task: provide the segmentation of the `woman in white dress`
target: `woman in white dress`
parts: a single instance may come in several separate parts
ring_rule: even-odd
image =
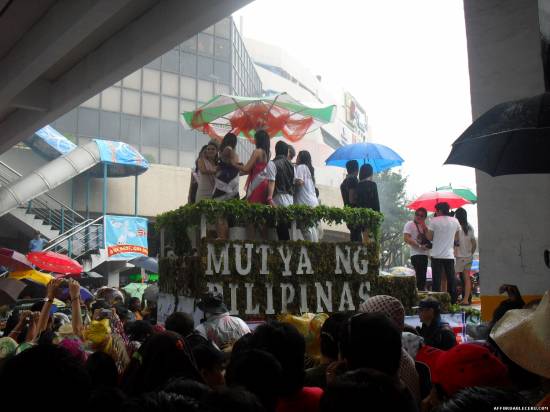
[[[312,165],[311,156],[308,151],[301,151],[298,153],[295,171],[295,183],[294,204],[296,205],[300,204],[312,207],[317,207],[319,204],[316,193],[315,182],[314,169]],[[300,227],[305,240],[316,242],[319,241],[317,231],[315,227],[310,227],[308,228]]]
[[[205,199],[212,199],[215,183],[215,176],[217,172],[217,160],[218,148],[215,142],[209,142],[202,156],[198,159],[198,186],[196,196],[196,202]]]

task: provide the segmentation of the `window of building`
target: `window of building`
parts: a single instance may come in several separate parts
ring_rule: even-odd
[[[213,86],[212,82],[210,82],[202,80],[198,80],[198,99],[199,101],[203,101],[205,102],[209,100],[213,97]]]
[[[214,74],[213,67],[213,60],[209,58],[208,58],[200,56],[198,58],[198,76],[202,78],[210,78],[211,75]]]
[[[97,137],[99,133],[99,112],[98,110],[79,107],[78,110],[78,133],[85,136]]]
[[[160,151],[160,163],[166,165],[174,165],[174,166],[178,165],[178,160],[177,158],[178,154],[177,150],[167,149],[161,148]]]
[[[219,81],[226,83],[230,83],[230,77],[231,75],[230,70],[230,66],[228,63],[216,60],[214,63],[214,72],[215,76],[219,79]]]
[[[84,107],[98,109],[100,105],[100,94],[97,94],[83,103],[82,104],[81,106]]]
[[[230,44],[228,40],[219,37],[215,37],[215,56],[224,59],[229,59],[230,53]]]
[[[172,73],[162,72],[162,94],[172,96],[178,96],[179,91],[178,84],[178,75]]]
[[[157,119],[145,118],[145,116],[142,120],[142,125],[141,134],[142,138],[141,140],[142,146],[153,146],[158,148],[159,144],[159,120]],[[157,158],[158,161],[158,155]]]
[[[143,116],[158,118],[159,116],[160,103],[160,99],[158,95],[155,95],[147,93],[143,93],[143,105],[142,112]]]
[[[157,146],[146,146],[142,145],[140,151],[140,152],[149,163],[159,163],[159,147]]]
[[[172,121],[160,120],[160,146],[164,148],[177,150],[178,146],[178,124],[176,121]]]
[[[196,51],[197,49],[197,36],[194,36],[189,39],[185,41],[181,44],[182,49],[192,51]]]
[[[154,69],[160,70],[161,66],[161,58],[159,57],[149,63],[144,67],[146,67]]]
[[[218,83],[219,84],[215,84],[215,95],[224,94],[231,94],[229,86],[224,84]]]
[[[54,127],[62,133],[66,133],[77,134],[77,111],[78,110],[74,109],[59,118],[54,122]]]
[[[129,114],[136,115],[140,115],[140,93],[132,90],[123,89],[122,94],[122,111]]]
[[[203,33],[214,34],[214,25],[213,25],[203,30]]]
[[[143,69],[143,90],[156,93],[160,93],[160,72],[156,70],[147,69]]]
[[[186,74],[194,76],[196,75],[197,69],[196,64],[197,66],[197,56],[193,54],[183,52],[181,53],[180,72],[182,74]]]
[[[199,33],[198,36],[198,52],[203,53],[201,54],[213,55],[214,53],[214,37],[208,34],[203,33]]]
[[[162,96],[161,101],[161,118],[165,120],[170,120],[176,122],[178,119],[178,100],[174,98]]]
[[[141,87],[141,70],[137,70],[137,71],[129,75],[123,79],[123,86],[127,88],[130,88],[139,90]]]
[[[177,73],[179,72],[179,52],[174,50],[171,50],[163,55],[161,61],[162,59],[162,70]]]
[[[197,79],[188,77],[182,76],[180,78],[180,96],[186,98],[186,99],[195,100],[196,98],[196,80]]]
[[[111,112],[101,111],[100,114],[100,137],[111,140],[117,140],[120,135],[120,113],[115,113]]]
[[[185,112],[194,111],[196,108],[197,107],[195,101],[183,100],[181,100],[180,103],[180,112]]]
[[[216,36],[219,36],[228,39],[230,38],[230,20],[229,18],[225,18],[216,23],[215,26],[215,32]]]
[[[138,148],[140,144],[140,117],[132,115],[122,114],[121,119],[121,137],[128,142],[133,144]]]
[[[103,110],[114,111],[120,111],[121,95],[121,89],[117,87],[109,87],[102,92],[101,106]]]

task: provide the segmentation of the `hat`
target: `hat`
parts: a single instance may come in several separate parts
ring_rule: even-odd
[[[533,373],[550,379],[550,298],[548,290],[536,309],[516,309],[510,310],[493,326],[490,336],[506,356],[523,368]]]
[[[441,386],[448,397],[465,388],[481,386],[492,387],[505,387],[509,386],[508,371],[506,365],[485,347],[477,344],[467,343],[453,347],[447,351],[432,352],[432,357],[431,366],[432,382]]]
[[[9,337],[3,337],[1,338],[0,339],[0,360],[5,359],[15,354],[16,349],[18,344],[15,340]]]
[[[359,309],[360,312],[366,312],[370,313],[377,312],[383,313],[396,323],[401,331],[404,329],[404,325],[405,311],[402,303],[394,297],[387,295],[377,295],[369,298],[364,302],[360,304]]]
[[[72,324],[68,323],[63,323],[59,328],[57,333],[61,336],[64,337],[70,335],[74,335]]]
[[[441,306],[440,302],[433,298],[429,297],[425,299],[424,299],[419,302],[419,308],[422,309],[430,309],[439,310]]]
[[[220,314],[228,312],[227,308],[223,302],[223,297],[221,293],[217,292],[207,292],[203,297],[197,306],[201,310],[206,313],[216,314]]]

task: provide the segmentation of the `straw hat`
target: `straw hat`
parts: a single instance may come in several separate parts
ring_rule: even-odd
[[[507,357],[523,368],[531,372],[550,379],[550,291],[547,291],[536,310],[524,309],[509,310],[493,327],[490,336]]]

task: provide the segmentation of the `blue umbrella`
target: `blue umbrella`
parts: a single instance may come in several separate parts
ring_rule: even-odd
[[[371,164],[375,173],[380,172],[393,167],[401,165],[404,160],[394,151],[385,145],[373,143],[355,143],[338,148],[326,161],[326,165],[341,167],[345,167],[346,163],[350,160],[357,160],[360,165],[367,163]]]

